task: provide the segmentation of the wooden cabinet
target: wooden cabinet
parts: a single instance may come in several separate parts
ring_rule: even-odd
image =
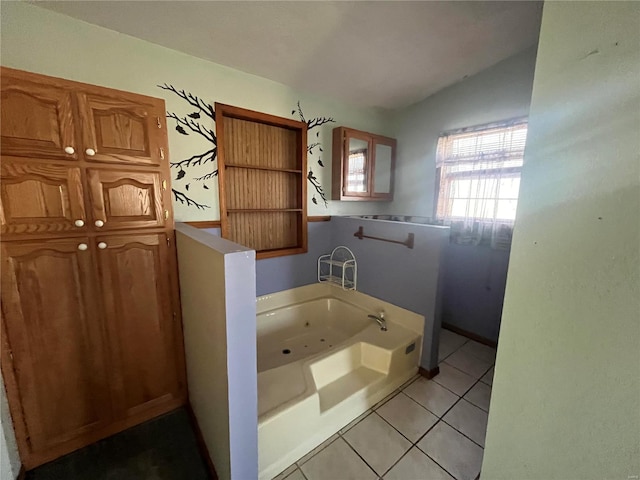
[[[131,229],[153,227],[163,228],[169,220],[169,209],[165,207],[163,200],[163,181],[160,173],[152,171],[126,171],[118,169],[97,169],[89,168],[87,174],[91,201],[93,225],[100,225],[99,229],[105,231],[117,229]]]
[[[1,182],[0,190],[2,338],[1,365],[22,462],[29,469],[179,406],[186,402],[186,383],[169,178],[163,100],[2,68]],[[67,145],[74,148],[73,153],[63,152]]]
[[[363,201],[393,201],[393,188],[394,184],[396,140],[378,135],[344,127],[336,127],[333,132],[332,194],[332,200]]]
[[[164,118],[164,110],[159,109],[157,103],[149,104],[139,99],[131,99],[112,92],[107,95],[82,92],[78,94],[78,100],[84,153],[88,161],[115,163],[150,165],[160,165],[165,155],[166,147],[160,134],[161,126],[161,118]]]
[[[108,425],[112,417],[102,312],[98,301],[94,266],[95,251],[87,237],[31,242],[2,242],[2,310],[6,333],[6,340],[13,362],[13,368],[28,436],[29,450],[36,454],[82,435],[88,431]],[[18,426],[20,420],[13,416],[14,424]]]
[[[170,254],[166,235],[162,234],[132,235],[98,237],[99,268],[106,315],[111,321],[107,324],[115,369],[119,372],[116,390],[121,391],[119,408],[129,416],[162,402],[179,400],[183,387],[180,372],[182,368],[182,350],[177,341],[179,327],[173,304]]]
[[[52,83],[43,84],[33,77],[26,77],[20,72],[3,68],[1,80],[1,140],[0,147],[3,156],[14,156],[32,158],[47,158],[67,160],[77,160],[75,129],[73,118],[72,92]]]
[[[0,227],[2,235],[21,234],[65,233],[82,233],[85,229],[86,215],[80,167],[72,167],[49,164],[41,161],[17,162],[3,159],[0,168]]]

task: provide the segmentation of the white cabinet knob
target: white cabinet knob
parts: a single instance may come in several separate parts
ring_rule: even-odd
[[[98,248],[101,249],[105,249],[107,246],[108,245],[104,242],[99,242],[98,244]]]
[[[104,225],[104,221],[100,220],[96,220],[94,223],[95,226],[99,228],[103,226]]]
[[[85,151],[85,154],[88,156],[93,156],[97,153],[96,152],[95,150],[91,148],[87,148]]]
[[[64,148],[65,153],[71,155],[75,153],[75,149],[73,147],[69,146],[68,146]]]
[[[88,249],[88,245],[84,243],[80,243],[78,246],[78,250],[84,251]]]
[[[76,227],[82,227],[86,224],[85,223],[82,219],[79,219],[75,221],[74,224]]]

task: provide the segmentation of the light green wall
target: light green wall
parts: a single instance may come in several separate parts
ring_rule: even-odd
[[[165,99],[168,110],[184,115],[193,112],[175,95],[157,88],[157,84],[169,83],[201,97],[210,103],[219,102],[290,118],[299,118],[291,113],[300,99],[305,117],[333,117],[337,122],[321,127],[320,137],[315,136],[316,130],[312,131],[308,142],[322,141],[324,151],[321,157],[325,167],[320,167],[317,163],[320,153],[318,149],[308,158],[310,166],[321,182],[329,199],[331,178],[331,132],[334,127],[342,125],[388,135],[387,115],[380,110],[351,108],[344,104],[295,91],[289,87],[93,25],[22,2],[1,2],[1,63],[5,66],[148,95]],[[177,221],[219,219],[217,181],[208,182],[209,190],[203,189],[202,184],[191,178],[207,174],[212,169],[210,164],[189,170],[183,180],[175,181],[173,186],[187,193],[200,203],[210,205],[210,209],[200,210],[174,202]],[[314,190],[309,183],[309,215],[361,213],[379,213],[380,205],[375,202],[330,202],[329,209],[325,208],[317,194],[318,206],[310,201]],[[175,123],[168,119],[171,160],[175,161],[210,149],[208,142],[193,135],[186,137],[174,131]],[[189,192],[183,187],[190,182]]]
[[[483,480],[506,479],[566,480],[639,478],[640,467],[640,2],[545,2],[530,116],[530,129],[510,263],[482,472]]]

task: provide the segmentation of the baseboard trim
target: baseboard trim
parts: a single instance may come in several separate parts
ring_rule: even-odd
[[[428,370],[423,368],[424,367],[419,367],[419,374],[428,379],[432,379],[433,378],[439,374],[439,367],[436,367],[432,369]]]
[[[443,322],[441,327],[463,336],[482,344],[495,348],[497,347],[497,342],[491,340],[471,332],[445,322]]]
[[[198,424],[197,419],[189,402],[186,407],[192,425],[194,429],[195,434],[199,449],[201,453],[204,457],[213,480],[218,480],[217,472],[216,472],[214,464],[211,458],[202,433]]]

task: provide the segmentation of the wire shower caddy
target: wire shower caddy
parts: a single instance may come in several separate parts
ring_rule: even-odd
[[[344,246],[338,246],[329,254],[323,255],[318,258],[318,267],[317,274],[319,283],[330,283],[340,287],[345,290],[356,290],[357,284],[357,263],[353,252],[348,248]]]

